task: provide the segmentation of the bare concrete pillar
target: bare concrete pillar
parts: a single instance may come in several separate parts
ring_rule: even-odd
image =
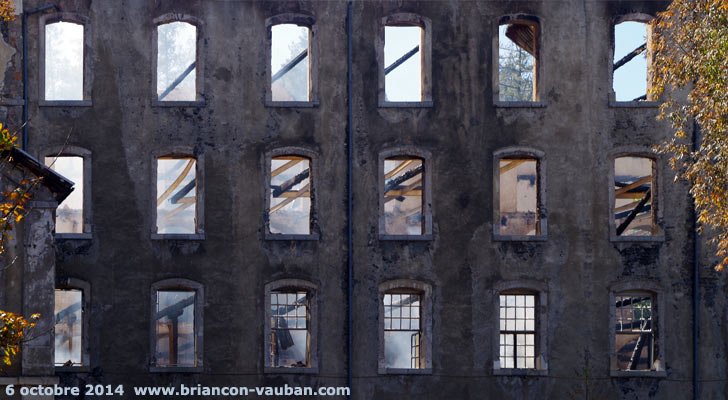
[[[35,201],[30,204],[31,211],[25,216],[25,254],[23,288],[23,315],[28,316],[35,313],[42,314],[36,326],[28,335],[22,349],[22,375],[27,376],[54,376],[54,345],[53,340],[54,314],[55,276],[55,252],[53,239],[54,225],[54,213],[57,203],[52,201]]]

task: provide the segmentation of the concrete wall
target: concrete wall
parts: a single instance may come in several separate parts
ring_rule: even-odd
[[[610,242],[610,173],[613,156],[623,149],[645,152],[671,134],[668,124],[655,121],[656,107],[609,107],[612,21],[630,12],[652,14],[665,8],[668,2],[644,1],[398,1],[386,2],[360,1],[353,5],[354,255],[353,353],[354,399],[450,398],[541,399],[585,398],[593,383],[589,398],[684,399],[692,395],[692,216],[686,184],[674,184],[666,160],[657,155],[661,242]],[[153,1],[135,0],[125,2],[58,0],[61,10],[89,18],[93,59],[92,107],[39,107],[38,16],[29,17],[30,152],[68,143],[92,152],[92,239],[56,240],[57,276],[78,278],[91,283],[89,322],[90,370],[59,374],[64,385],[91,383],[138,385],[283,385],[342,386],[346,384],[346,2]],[[149,373],[150,286],[169,277],[191,279],[205,285],[204,371],[195,374]],[[427,375],[378,375],[378,284],[395,279],[415,279],[432,285],[432,373]],[[398,12],[414,12],[432,20],[432,108],[379,108],[376,39],[380,18]],[[610,378],[609,287],[616,282],[649,281],[661,288],[665,377]],[[264,374],[264,286],[272,280],[300,278],[318,285],[318,374]],[[499,282],[533,280],[548,288],[547,376],[494,376],[492,347],[498,320],[493,307]],[[493,235],[493,152],[508,146],[532,147],[546,154],[545,204],[549,230],[545,241],[495,241]],[[264,240],[264,153],[283,146],[305,147],[318,157],[316,204],[320,239],[311,241]],[[266,107],[265,19],[288,11],[315,16],[318,46],[317,108]],[[431,174],[432,241],[379,240],[378,153],[399,146],[411,146],[433,155],[425,163]],[[177,146],[190,147],[205,164],[205,240],[153,240],[153,154]],[[203,21],[204,107],[153,107],[153,18],[171,12],[192,15]],[[494,107],[492,93],[492,40],[500,16],[522,13],[539,17],[542,31],[540,98],[545,107]],[[704,400],[726,396],[725,278],[711,271],[710,247],[704,246],[701,261],[701,369]],[[5,76],[4,97],[17,99],[20,57],[16,52]],[[18,21],[2,34],[11,45],[19,46]],[[8,107],[11,123],[18,124],[20,106]],[[27,0],[26,9],[46,4],[41,0]]]

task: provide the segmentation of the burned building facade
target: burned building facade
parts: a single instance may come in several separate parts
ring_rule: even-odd
[[[0,385],[57,382],[63,386],[105,385],[138,386],[349,386],[355,399],[562,399],[566,398],[691,399],[697,377],[701,400],[726,397],[726,277],[713,271],[712,249],[694,235],[694,214],[686,183],[674,181],[666,157],[651,150],[672,134],[668,122],[656,120],[659,102],[649,95],[652,18],[669,4],[661,1],[165,1],[24,0],[17,5],[26,12],[4,26],[0,58],[6,61],[1,104],[10,127],[21,127],[26,115],[25,150],[76,184],[72,195],[57,207],[52,258],[53,291],[10,267],[0,272],[0,307],[28,315],[43,306],[43,322],[56,327],[0,379]],[[636,46],[622,50],[618,28],[625,21],[644,31]],[[643,86],[639,95],[623,94],[619,73],[642,59],[628,74]],[[36,246],[33,235],[20,236],[20,267]]]

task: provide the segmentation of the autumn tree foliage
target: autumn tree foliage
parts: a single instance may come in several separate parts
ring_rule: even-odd
[[[15,13],[15,8],[10,0],[0,0],[0,19],[6,22],[14,19]]]
[[[0,365],[0,370],[2,370],[2,364],[10,366],[13,358],[20,350],[20,343],[22,342],[26,330],[35,326],[35,321],[40,318],[40,314],[33,314],[27,320],[20,315],[0,310],[0,359],[2,362]]]
[[[701,231],[706,226],[716,233],[710,240],[717,246],[717,254],[722,258],[716,269],[720,270],[728,264],[728,0],[674,0],[666,11],[659,14],[655,26],[652,93],[656,96],[661,96],[665,101],[660,110],[660,118],[670,120],[675,132],[672,138],[659,146],[658,150],[668,154],[677,179],[681,177],[689,181],[697,212]],[[694,149],[692,141],[686,134],[694,129],[694,121],[698,124],[701,133],[699,145]],[[674,93],[687,93],[687,98],[678,96]]]
[[[10,233],[26,212],[27,203],[31,198],[31,192],[39,182],[39,178],[33,179],[24,179],[10,191],[3,191],[0,200],[0,257],[5,254],[7,242],[13,239]],[[0,367],[2,371],[2,364],[11,365],[13,358],[20,350],[20,344],[24,337],[25,331],[35,326],[35,320],[39,319],[39,314],[33,314],[27,319],[20,315],[0,310]],[[0,163],[1,167],[6,167],[11,149],[16,146],[17,137],[0,124],[0,153],[5,154],[4,161]],[[5,264],[12,265],[13,261],[5,259]]]
[[[12,238],[10,233],[14,227],[22,218],[28,201],[31,197],[30,192],[39,181],[23,180],[13,191],[3,192],[0,200],[0,255],[5,253],[7,241]],[[35,322],[41,315],[33,314],[27,320],[21,315],[0,310],[0,371],[3,365],[10,366],[14,357],[20,350],[20,345],[24,337],[26,330],[35,326]],[[9,132],[7,128],[0,124],[0,152],[8,155],[12,147],[16,146],[17,137]],[[0,19],[6,22],[14,19],[15,10],[13,4],[8,0],[0,0]]]

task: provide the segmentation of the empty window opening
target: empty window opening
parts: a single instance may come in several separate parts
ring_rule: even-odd
[[[271,158],[270,207],[268,214],[269,220],[269,232],[276,234],[310,234],[311,228],[311,179],[310,160],[304,157],[296,156],[280,156]]]
[[[633,157],[629,156],[616,158],[614,166],[615,170],[614,203],[614,218],[617,236],[648,236],[657,234],[657,226],[655,222],[653,202],[654,196],[654,163],[652,159],[644,157]]]
[[[159,101],[194,101],[197,97],[196,79],[197,37],[197,27],[189,23],[177,21],[157,26],[157,94]]]
[[[499,195],[500,199],[499,220],[499,233],[506,235],[540,235],[540,226],[538,204],[538,160],[534,158],[518,157],[516,158],[504,158],[499,161]]]
[[[614,26],[614,41],[613,88],[616,101],[636,101],[647,100],[647,71],[648,23],[633,21],[625,21]]]
[[[293,290],[272,291],[270,296],[271,318],[271,347],[270,351],[271,363],[272,367],[309,367],[309,322],[310,318],[307,293],[303,291]]]
[[[653,365],[655,352],[655,342],[653,322],[653,300],[651,295],[646,293],[621,293],[615,296],[616,302],[615,307],[616,325],[615,330],[616,334],[615,345],[618,370],[651,370]]]
[[[84,215],[83,205],[84,191],[83,168],[83,157],[77,156],[59,156],[57,157],[45,157],[44,163],[58,173],[68,179],[74,182],[74,188],[70,195],[59,204],[56,210],[56,233],[84,233]]]
[[[309,27],[292,24],[280,24],[271,26],[271,100],[276,101],[310,101],[310,59],[309,55],[310,43],[310,31]]]
[[[195,308],[195,291],[187,290],[161,290],[156,292],[155,339],[155,367],[196,367]]]
[[[424,186],[423,181],[424,163],[421,158],[413,158],[408,156],[388,157],[384,162],[385,185],[384,192],[384,207],[385,233],[397,235],[422,235],[424,226],[423,219],[423,192]]]
[[[61,366],[65,367],[74,366],[81,366],[83,363],[83,294],[82,290],[76,289],[55,289],[55,306],[54,310],[55,316],[55,366]]]
[[[53,22],[45,25],[45,75],[44,79],[45,93],[45,100],[83,100],[84,38],[84,25],[68,22]]]
[[[384,298],[384,342],[385,364],[386,368],[413,369],[419,369],[424,368],[423,355],[421,349],[422,330],[421,317],[421,295],[414,293],[385,293]]]
[[[500,299],[500,359],[502,368],[512,368],[531,369],[536,368],[536,319],[535,308],[536,302],[535,295],[529,294],[501,294]]]
[[[508,23],[499,25],[498,71],[499,83],[499,101],[537,101],[537,96],[536,84],[538,56],[538,25],[522,23]]]
[[[385,26],[384,64],[386,101],[404,101],[419,102],[423,100],[422,81],[422,46],[424,31],[421,26]]]
[[[158,197],[156,201],[157,219],[157,233],[164,234],[193,234],[197,232],[196,203],[196,159],[187,157],[162,157],[157,160],[157,189]]]

